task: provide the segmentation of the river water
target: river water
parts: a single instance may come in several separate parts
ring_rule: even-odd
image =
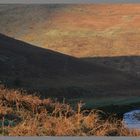
[[[123,120],[125,127],[129,128],[132,129],[130,128],[135,129],[140,129],[140,109],[136,109],[138,110],[133,110],[124,114],[123,116]]]

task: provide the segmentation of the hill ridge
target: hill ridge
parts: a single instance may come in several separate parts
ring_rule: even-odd
[[[105,95],[112,92],[112,94],[119,94],[123,95],[127,92],[133,93],[137,95],[140,89],[139,86],[139,78],[114,69],[110,68],[97,64],[90,63],[74,57],[69,56],[46,49],[40,48],[30,44],[8,37],[4,35],[0,34],[0,66],[1,64],[0,71],[0,80],[5,81],[7,85],[13,88],[19,87],[27,89],[47,90],[47,95],[51,96],[53,93],[56,96],[61,96],[60,93],[64,96],[70,94],[69,96],[73,94],[75,96],[86,96],[101,95]],[[74,93],[75,91],[77,95]]]

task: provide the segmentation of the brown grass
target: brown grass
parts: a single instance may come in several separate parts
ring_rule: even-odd
[[[140,136],[140,131],[136,130],[130,130],[124,127],[122,121],[112,117],[111,116],[106,119],[102,117],[103,112],[98,110],[82,110],[83,103],[79,102],[76,109],[73,109],[70,105],[65,103],[66,102],[61,103],[54,101],[50,99],[42,99],[42,100],[38,97],[34,95],[28,95],[22,91],[9,90],[1,87],[0,92],[0,120],[2,124],[0,128],[0,132],[2,135],[15,136],[88,136],[92,135],[99,136]],[[15,126],[10,124],[5,125],[4,121],[8,119],[15,122]]]
[[[29,43],[63,53],[73,56],[80,57],[91,57],[98,56],[96,57],[109,56],[140,56],[139,44],[140,36],[139,38],[140,28],[140,4],[86,4],[84,5],[57,5],[55,9],[48,6],[50,5],[42,6],[16,6],[16,10],[12,10],[10,5],[9,10],[6,10],[6,15],[4,11],[1,11],[1,18],[0,25],[1,27],[0,32],[9,36],[14,36],[14,37]],[[14,19],[9,22],[9,18],[11,17],[11,12]],[[58,7],[61,6],[61,8]],[[48,14],[48,16],[45,15]]]

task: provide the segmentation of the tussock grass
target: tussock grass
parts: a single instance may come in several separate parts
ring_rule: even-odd
[[[81,102],[78,103],[76,109],[73,109],[70,105],[65,103],[66,102],[61,103],[50,99],[41,99],[34,95],[29,95],[22,91],[13,90],[9,90],[1,87],[0,92],[0,120],[1,124],[0,127],[0,131],[1,135],[16,136],[89,136],[93,135],[98,136],[140,136],[140,131],[136,130],[130,130],[124,127],[122,121],[110,116],[106,119],[102,117],[104,112],[97,110],[82,110],[83,103]],[[6,123],[7,120],[7,125]]]

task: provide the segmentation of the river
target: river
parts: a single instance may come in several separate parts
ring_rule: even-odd
[[[124,124],[127,128],[134,129],[140,129],[140,109],[135,109],[137,110],[133,110],[124,114],[123,116],[123,120]]]

